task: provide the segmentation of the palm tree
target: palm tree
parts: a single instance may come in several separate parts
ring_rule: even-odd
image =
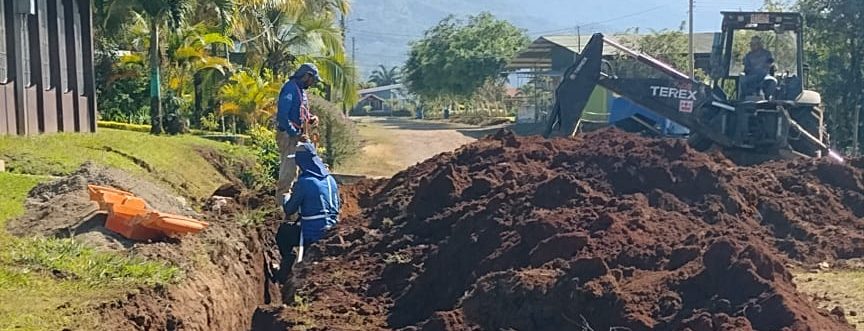
[[[186,115],[190,115],[189,109],[192,108],[190,120],[194,123],[199,123],[202,115],[202,85],[206,79],[212,82],[225,76],[233,68],[227,58],[211,55],[211,50],[218,46],[229,47],[233,45],[233,41],[228,37],[218,32],[213,32],[212,27],[200,23],[192,26],[184,25],[175,31],[167,40],[166,57],[166,82],[174,97],[179,98],[181,107],[174,110],[184,110]]]
[[[345,105],[352,106],[356,100],[355,69],[346,59],[341,30],[334,25],[336,15],[345,15],[349,9],[347,0],[235,0],[235,16],[233,20],[233,35],[246,51],[247,65],[257,68],[260,74],[266,69],[271,69],[276,77],[287,77],[298,63],[311,62],[319,66],[321,76],[329,85],[330,97],[340,95]]]
[[[378,86],[384,86],[398,84],[401,79],[401,72],[399,67],[395,66],[388,68],[383,65],[379,65],[379,67],[373,71],[370,77],[369,81],[374,83]]]
[[[226,85],[222,86],[219,92],[219,99],[223,101],[220,111],[224,115],[232,115],[241,117],[253,127],[261,124],[274,115],[276,110],[276,99],[281,86],[269,70],[265,70],[263,75],[244,70],[234,74]]]

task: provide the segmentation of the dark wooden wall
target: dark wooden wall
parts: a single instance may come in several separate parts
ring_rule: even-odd
[[[35,15],[26,14],[15,8],[28,0],[0,0],[0,82],[0,135],[31,135],[56,132],[95,132],[97,113],[94,84],[92,12],[90,0],[35,0]]]

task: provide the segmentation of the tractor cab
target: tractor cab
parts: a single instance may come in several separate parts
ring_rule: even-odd
[[[722,32],[716,35],[713,46],[710,76],[716,93],[725,96],[728,101],[757,101],[764,100],[793,101],[799,98],[804,91],[805,74],[803,56],[803,16],[797,13],[761,12],[723,12]]]

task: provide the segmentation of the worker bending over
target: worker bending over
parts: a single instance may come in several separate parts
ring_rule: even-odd
[[[328,171],[311,143],[299,143],[297,147],[294,158],[300,171],[299,177],[293,187],[291,194],[285,195],[283,202],[283,208],[287,219],[295,213],[299,214],[298,221],[290,224],[286,222],[279,226],[277,236],[277,242],[282,258],[279,274],[283,283],[295,261],[302,261],[303,248],[321,239],[326,232],[337,225],[340,207],[340,201],[337,183]],[[294,252],[294,247],[298,247],[298,253]]]

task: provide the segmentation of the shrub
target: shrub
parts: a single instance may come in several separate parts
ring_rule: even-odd
[[[310,96],[312,113],[319,117],[320,123],[319,133],[321,138],[318,147],[323,150],[322,157],[326,164],[332,168],[341,164],[349,157],[354,155],[359,151],[360,145],[359,133],[351,120],[345,117],[337,105],[329,102],[317,96]]]
[[[257,184],[267,184],[262,182],[274,181],[278,179],[280,163],[280,156],[278,147],[276,140],[275,131],[263,126],[256,126],[249,130],[250,142],[258,159],[258,163],[260,167],[259,171],[264,178],[243,179],[246,181],[257,182]]]
[[[110,121],[98,121],[96,125],[100,128],[104,128],[121,130],[128,131],[140,132],[149,133],[150,131],[150,125],[134,124],[123,123]]]

